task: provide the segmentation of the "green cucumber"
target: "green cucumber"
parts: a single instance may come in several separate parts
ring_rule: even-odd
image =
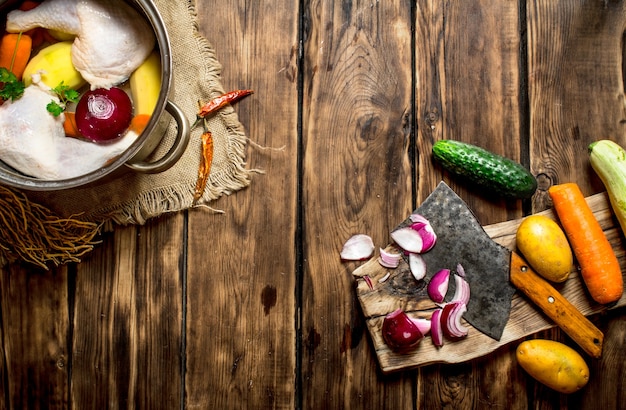
[[[591,143],[588,148],[590,164],[603,183],[607,191],[611,206],[623,232],[626,233],[626,152],[621,146],[614,142],[609,140],[600,140]]]
[[[530,198],[537,189],[537,180],[529,171],[520,164],[508,158],[496,154],[477,146],[459,141],[447,140],[439,140],[433,146],[432,151],[434,159],[442,165],[447,171],[460,177],[469,182],[481,187],[490,192],[506,198],[523,199]]]

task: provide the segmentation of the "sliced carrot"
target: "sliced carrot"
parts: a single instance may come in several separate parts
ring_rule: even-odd
[[[598,303],[605,304],[614,302],[621,298],[623,291],[623,278],[620,266],[616,256],[600,225],[586,201],[578,185],[574,183],[567,183],[549,187],[549,194],[553,202],[554,208],[568,238],[581,269],[581,275],[592,298]]]
[[[0,67],[3,67],[14,73],[18,79],[21,79],[25,68],[30,58],[32,50],[32,40],[30,36],[21,33],[17,34],[9,33],[4,35],[0,41]]]
[[[140,114],[136,115],[132,118],[131,123],[129,127],[129,130],[134,132],[138,135],[140,135],[143,131],[147,125],[151,117],[150,115],[146,114]]]
[[[81,135],[78,129],[75,118],[75,112],[64,112],[65,120],[63,124],[65,135],[69,137],[79,138]]]

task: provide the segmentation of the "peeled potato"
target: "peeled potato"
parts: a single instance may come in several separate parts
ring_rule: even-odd
[[[523,220],[518,229],[516,235],[516,244],[518,249],[523,255],[526,260],[537,273],[546,279],[555,282],[562,282],[567,279],[573,266],[573,254],[565,233],[555,221],[543,215],[531,215]]]
[[[62,82],[67,86],[73,89],[77,89],[87,83],[75,68],[72,62],[71,52],[72,42],[68,41],[63,42],[59,42],[44,48],[37,55],[31,59],[24,70],[23,79],[27,87],[32,81],[31,76],[37,72],[41,72],[41,81],[49,87],[54,88],[58,86]]]
[[[58,30],[48,29],[48,33],[55,39],[59,41],[73,41],[75,37],[75,35],[63,32]]]
[[[539,382],[558,392],[569,394],[577,391],[586,385],[589,379],[589,369],[583,358],[574,350],[568,346],[559,342],[541,339],[535,339],[522,342],[518,347],[516,351],[517,360],[521,367],[531,376]]]
[[[143,114],[152,115],[159,98],[161,86],[161,62],[159,52],[153,51],[148,57],[130,76],[130,86],[136,115]]]

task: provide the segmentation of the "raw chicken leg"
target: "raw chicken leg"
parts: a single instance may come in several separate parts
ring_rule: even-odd
[[[109,88],[125,81],[136,68],[144,61],[155,46],[155,38],[152,27],[132,7],[122,0],[46,0],[30,11],[13,10],[7,16],[7,31],[12,32],[27,31],[36,27],[42,27],[76,35],[72,48],[72,63],[90,85],[92,90],[98,88]]]
[[[26,88],[22,97],[14,101],[6,101],[0,108],[0,159],[20,172],[33,177],[49,180],[59,180],[83,175],[100,168],[113,158],[121,154],[137,137],[137,133],[129,132],[121,139],[109,144],[101,145],[65,136],[63,128],[64,116],[55,117],[47,111],[46,106],[52,99],[59,103],[59,99],[48,91],[38,78],[34,78],[34,83]]]

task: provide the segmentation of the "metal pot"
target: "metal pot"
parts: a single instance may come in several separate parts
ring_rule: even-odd
[[[145,129],[126,151],[103,167],[90,173],[75,178],[60,180],[44,180],[27,176],[17,171],[0,161],[0,183],[17,188],[34,191],[56,191],[85,185],[102,183],[125,172],[158,173],[165,171],[175,164],[183,154],[189,142],[190,130],[190,124],[183,112],[178,106],[168,99],[173,86],[172,67],[172,57],[169,38],[165,25],[159,12],[153,2],[149,0],[135,0],[127,2],[143,15],[153,28],[156,38],[161,60],[161,69],[162,73],[160,95],[154,112]],[[161,158],[152,161],[147,159],[161,143],[167,128],[173,118],[177,123],[177,132],[176,139]],[[18,1],[10,0],[0,0],[0,18],[4,19],[7,12],[13,8]]]

